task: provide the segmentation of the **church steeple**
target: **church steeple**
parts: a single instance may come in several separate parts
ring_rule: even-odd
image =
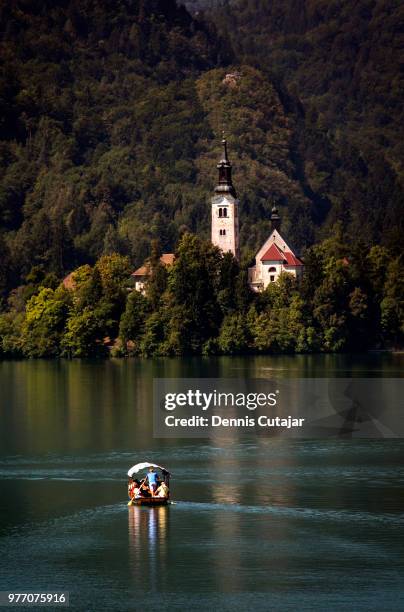
[[[217,166],[219,172],[218,183],[215,188],[215,193],[211,201],[212,216],[211,237],[212,243],[220,248],[224,253],[231,252],[238,260],[239,254],[239,227],[238,202],[235,189],[232,182],[232,166],[228,157],[227,142],[223,135],[222,144],[223,150],[221,158]]]
[[[237,197],[235,189],[232,182],[232,166],[229,160],[228,155],[227,146],[227,142],[223,134],[222,142],[221,143],[223,148],[222,157],[217,166],[218,170],[219,170],[218,183],[215,189],[215,194],[230,194],[234,197]]]
[[[278,210],[275,204],[274,204],[272,208],[270,220],[271,220],[271,227],[272,231],[276,229],[279,233],[280,230],[281,224],[281,219],[279,215]]]

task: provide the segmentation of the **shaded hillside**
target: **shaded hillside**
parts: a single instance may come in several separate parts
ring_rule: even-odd
[[[254,250],[267,238],[270,228],[270,214],[274,201],[279,206],[285,232],[299,249],[313,242],[313,204],[305,195],[301,185],[296,177],[297,170],[293,160],[292,149],[297,125],[292,115],[287,113],[274,86],[260,71],[247,66],[239,66],[228,69],[216,69],[203,74],[197,82],[198,95],[214,133],[219,134],[223,126],[228,135],[230,156],[234,167],[235,184],[240,200],[240,235],[242,247]],[[197,161],[200,180],[207,186],[214,184],[216,176],[217,147],[207,146]]]
[[[38,3],[32,0],[27,2],[7,1],[1,8],[1,54],[0,97],[2,122],[0,126],[0,219],[4,234],[0,245],[3,252],[3,283],[6,258],[9,272],[16,281],[36,264],[59,275],[83,261],[92,261],[102,253],[117,250],[128,252],[134,261],[140,261],[148,250],[151,236],[160,236],[164,247],[174,243],[178,226],[184,223],[196,229],[202,193],[194,193],[183,216],[174,223],[176,197],[184,184],[193,184],[195,175],[194,160],[198,154],[197,143],[210,129],[196,95],[194,81],[202,71],[227,62],[230,56],[225,43],[217,38],[213,27],[194,20],[173,1],[161,0],[134,2],[84,2],[66,1]]]
[[[295,155],[300,165],[300,180],[315,199],[321,197],[332,205],[329,223],[342,219],[349,239],[363,238],[364,242],[378,241],[398,246],[403,229],[403,105],[402,46],[400,40],[404,15],[403,5],[396,0],[363,0],[353,3],[346,0],[298,2],[294,0],[240,0],[227,5],[214,19],[230,37],[239,60],[260,67],[276,84],[299,122],[299,138],[296,142]]]
[[[82,263],[93,263],[101,256],[115,251],[128,256],[133,266],[149,255],[151,239],[158,238],[163,249],[172,251],[185,229],[208,237],[210,218],[209,199],[214,185],[221,130],[226,129],[241,206],[241,243],[246,257],[259,246],[268,232],[268,213],[274,200],[281,208],[285,231],[298,250],[327,234],[338,219],[347,243],[381,243],[396,251],[402,236],[401,151],[397,36],[399,4],[360,0],[351,11],[347,2],[286,3],[243,0],[209,17],[193,17],[173,0],[93,1],[62,0],[45,2],[8,0],[0,7],[0,227],[0,290],[3,294],[30,278],[37,281],[51,271],[59,277]]]
[[[38,5],[34,2],[8,2],[1,11],[3,35],[0,50],[3,61],[0,101],[5,119],[0,127],[0,218],[3,230],[0,247],[3,251],[2,284],[16,285],[34,269],[36,275],[54,271],[59,277],[82,262],[93,262],[103,254],[117,251],[128,255],[135,266],[149,253],[151,239],[159,238],[163,249],[172,250],[185,229],[209,236],[209,201],[216,179],[216,169],[222,126],[227,130],[242,207],[242,247],[256,249],[269,230],[268,214],[274,198],[283,209],[286,227],[299,248],[312,242],[311,201],[302,193],[290,151],[295,125],[270,82],[259,71],[244,67],[216,68],[229,63],[232,57],[228,43],[218,37],[213,26],[193,19],[173,2],[150,2],[77,4],[73,1]],[[223,85],[227,72],[240,72],[240,77]]]
[[[351,12],[346,2],[283,3],[243,0],[237,9],[228,6],[208,22],[203,14],[194,18],[172,0],[60,0],[56,1],[8,0],[1,5],[0,74],[0,356],[37,357],[65,356],[222,354],[336,351],[402,346],[404,329],[400,140],[399,79],[395,53],[396,5],[358,1]],[[274,201],[280,208],[285,233],[297,249],[304,249],[305,273],[301,284],[286,273],[259,295],[248,289],[246,265],[269,232],[269,213]],[[226,133],[240,204],[242,263],[210,244],[210,200],[216,180],[222,128]],[[132,268],[151,253],[145,295],[127,289]],[[166,268],[160,262],[161,249],[177,251],[173,265]],[[73,269],[68,286],[59,281]]]

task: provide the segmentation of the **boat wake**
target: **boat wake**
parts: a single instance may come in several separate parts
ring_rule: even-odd
[[[402,525],[404,522],[404,514],[382,513],[375,514],[360,511],[356,512],[344,510],[333,510],[298,507],[272,506],[259,506],[245,505],[234,503],[211,503],[182,501],[176,500],[176,509],[184,511],[189,511],[210,512],[215,511],[264,515],[266,514],[281,518],[294,518],[306,520],[345,522],[370,522],[385,523],[395,525]]]

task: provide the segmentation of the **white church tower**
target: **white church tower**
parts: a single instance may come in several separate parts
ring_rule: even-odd
[[[236,191],[232,183],[232,167],[228,157],[226,140],[223,138],[222,142],[223,150],[222,158],[218,164],[219,176],[218,184],[215,188],[215,194],[211,201],[212,206],[211,241],[214,245],[218,246],[223,252],[232,252],[237,259],[239,258],[239,203],[237,199]]]

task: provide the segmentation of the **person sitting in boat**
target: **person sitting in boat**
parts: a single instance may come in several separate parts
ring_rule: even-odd
[[[167,484],[163,481],[158,488],[155,495],[158,497],[162,497],[164,498],[168,497],[169,491]]]
[[[142,494],[142,492],[141,485],[139,481],[140,480],[135,479],[134,482],[135,486],[134,487],[134,497],[137,498],[144,496]]]
[[[157,489],[158,488],[159,480],[158,476],[153,467],[150,467],[147,475],[147,479],[149,487],[151,494],[151,496],[154,496]]]
[[[132,499],[142,497],[142,494],[139,480],[131,478],[129,478],[128,489],[128,494],[130,499]]]
[[[151,493],[149,487],[147,483],[147,479],[146,477],[142,479],[139,484],[140,493],[142,497],[150,497],[151,495]]]
[[[134,496],[134,493],[135,483],[132,477],[129,477],[128,480],[128,496],[131,500]]]

